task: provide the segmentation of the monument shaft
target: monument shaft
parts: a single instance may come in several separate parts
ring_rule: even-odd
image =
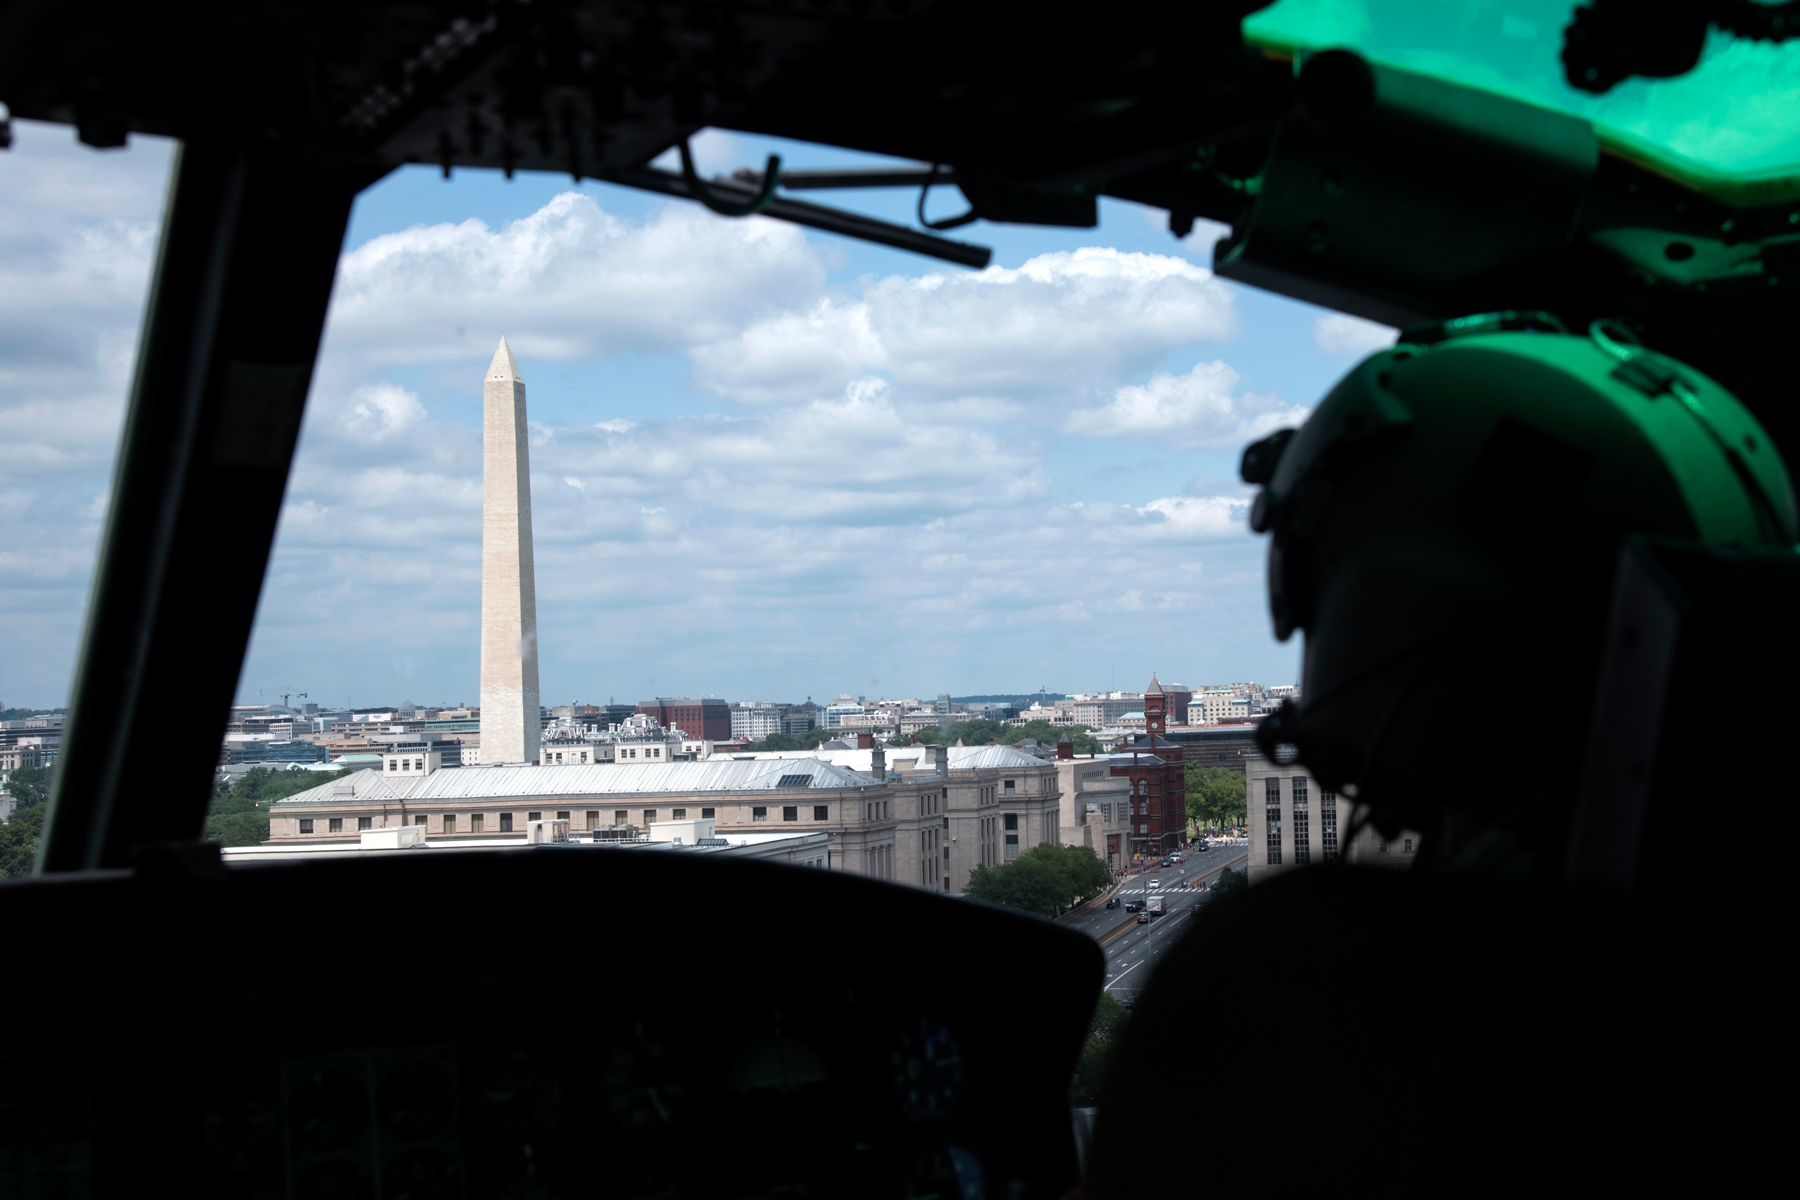
[[[536,763],[541,734],[534,563],[531,515],[526,389],[506,341],[502,338],[484,382],[484,459],[481,657],[481,762]]]

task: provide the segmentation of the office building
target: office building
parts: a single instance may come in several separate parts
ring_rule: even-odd
[[[782,717],[781,706],[769,701],[761,701],[730,705],[730,734],[733,739],[742,739],[750,742],[759,741],[773,734],[782,732]]]
[[[732,720],[730,706],[725,700],[713,697],[699,698],[659,698],[641,701],[636,706],[636,714],[648,717],[664,728],[678,728],[691,738],[719,741],[729,740],[732,736]]]
[[[1295,868],[1337,861],[1373,866],[1410,867],[1418,850],[1421,836],[1417,831],[1404,830],[1392,840],[1383,837],[1371,827],[1354,830],[1355,804],[1323,788],[1298,764],[1283,766],[1257,753],[1246,756],[1246,791],[1249,834],[1249,879],[1253,884]]]

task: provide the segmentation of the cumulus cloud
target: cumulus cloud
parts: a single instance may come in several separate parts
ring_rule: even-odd
[[[1254,607],[1257,545],[1242,534],[1241,501],[1171,484],[1074,504],[1055,470],[1077,409],[1089,434],[1154,440],[1145,423],[1160,420],[1165,445],[1222,446],[1290,410],[1241,391],[1222,363],[1124,388],[1186,344],[1235,337],[1239,322],[1231,290],[1183,258],[1091,247],[976,273],[931,270],[833,283],[824,251],[793,227],[760,219],[726,221],[679,203],[630,222],[571,192],[518,221],[429,224],[376,236],[343,259],[244,685],[304,680],[321,691],[349,680],[354,701],[393,701],[400,680],[421,699],[474,699],[480,576],[481,433],[471,395],[452,398],[438,378],[485,364],[503,331],[531,380],[535,362],[593,362],[622,352],[690,365],[693,385],[731,404],[670,392],[624,417],[534,408],[531,455],[546,695],[571,687],[713,691],[738,680],[855,668],[858,677],[915,680],[1045,650],[1045,682],[1058,683],[1064,633],[1080,626],[1083,646],[1104,645],[1119,613],[1176,615],[1241,594]],[[95,155],[58,130],[50,171],[1,176],[0,252],[0,641],[31,649],[0,662],[8,701],[57,703],[66,689],[152,257],[168,153]],[[20,148],[43,153],[46,143],[27,127]]]
[[[1233,336],[1239,328],[1233,294],[1208,272],[1179,257],[1091,247],[1036,256],[1017,268],[992,267],[977,273],[934,272],[921,276],[890,276],[867,282],[859,296],[827,296],[803,311],[771,315],[731,337],[693,350],[696,383],[720,395],[748,402],[810,400],[866,372],[880,371],[915,393],[946,395],[1070,395],[1147,367],[1176,345]]]
[[[0,156],[0,560],[0,697],[13,704],[59,704],[65,698],[101,526],[155,249],[172,145],[159,139],[136,137],[128,150],[103,153],[78,145],[69,128],[15,120],[15,146]]]
[[[1214,539],[1243,535],[1246,531],[1246,522],[1251,502],[1246,498],[1222,496],[1180,496],[1153,500],[1138,510],[1142,515],[1157,514],[1163,518],[1162,523],[1150,526],[1153,534],[1190,539]]]
[[[1074,412],[1066,423],[1070,431],[1092,436],[1165,440],[1184,446],[1230,446],[1258,438],[1277,428],[1302,423],[1308,411],[1305,407],[1284,405],[1277,396],[1236,393],[1241,376],[1222,361],[1198,364],[1183,376],[1159,372],[1145,384],[1119,387],[1106,405]]]
[[[1397,339],[1398,331],[1391,327],[1341,313],[1323,315],[1314,321],[1312,331],[1315,344],[1322,354],[1364,355],[1392,346]]]
[[[824,286],[824,266],[797,226],[766,219],[721,220],[691,204],[669,204],[642,226],[608,215],[589,195],[572,192],[558,195],[537,212],[493,230],[479,220],[416,227],[374,237],[342,258],[330,316],[334,349],[377,363],[413,363],[454,360],[489,354],[501,333],[506,333],[517,357],[565,360],[602,357],[628,349],[640,353],[672,350],[735,336],[745,322],[763,314],[805,304]]]
[[[426,412],[416,393],[392,384],[378,384],[362,387],[355,391],[342,421],[345,432],[353,437],[377,443],[384,442],[424,420]]]
[[[579,480],[581,497],[657,501],[691,515],[728,512],[734,521],[856,525],[928,520],[985,505],[1010,504],[1041,494],[1045,484],[1038,449],[1025,442],[902,417],[888,382],[864,378],[848,385],[840,397],[745,418],[690,417],[601,438],[580,427],[558,429],[534,455],[534,466]],[[617,514],[604,505],[560,513],[556,538],[577,538],[611,530]]]
[[[415,420],[407,389],[369,390],[386,364],[484,360],[502,324],[529,381],[534,358],[600,358],[623,349],[687,356],[693,386],[744,406],[721,414],[674,402],[664,416],[532,423],[533,508],[547,688],[560,670],[605,670],[606,656],[655,626],[668,675],[716,636],[729,639],[740,671],[769,646],[768,671],[791,672],[795,654],[854,659],[862,638],[991,654],[979,640],[1132,611],[1177,611],[1241,575],[1254,556],[1236,499],[1197,496],[1053,505],[1052,453],[1071,409],[1086,407],[1079,431],[1186,446],[1227,445],[1304,414],[1270,398],[1238,393],[1238,376],[1221,362],[1124,390],[1119,381],[1152,368],[1174,347],[1237,335],[1234,293],[1186,258],[1093,247],[972,273],[934,270],[830,284],[811,245],[766,221],[725,222],[681,205],[633,225],[572,193],[498,230],[470,221],[377,237],[345,262],[315,402],[273,573],[261,662],[274,662],[284,611],[371,603],[400,586],[420,619],[385,637],[418,640],[473,626],[479,581],[479,432],[429,412],[386,445],[350,433]],[[473,640],[459,632],[443,669],[473,674]],[[1151,587],[1172,547],[1193,546],[1174,582]],[[695,688],[714,687],[718,661],[694,657]],[[402,570],[408,556],[431,555],[429,578]],[[479,346],[453,335],[491,319]],[[1254,601],[1254,581],[1229,583]]]
[[[832,665],[912,651],[989,658],[1002,652],[996,639],[1037,639],[1076,622],[1104,624],[1121,612],[1174,614],[1233,595],[1257,613],[1257,547],[1243,532],[1243,499],[1177,495],[1140,503],[1049,503],[1046,447],[1035,439],[908,412],[889,381],[864,376],[830,399],[726,415],[680,414],[611,430],[588,424],[544,424],[532,450],[534,527],[547,695],[565,680],[616,676],[619,659],[634,661],[654,645],[659,667],[703,687],[723,669],[786,676],[799,658]],[[429,418],[376,462],[316,458],[294,488],[259,625],[257,669],[278,674],[299,655],[322,613],[378,610],[403,596],[408,621],[371,626],[334,622],[331,642],[339,654],[408,653],[445,678],[473,677],[480,573],[480,469],[472,453],[458,471],[441,470],[431,450],[435,420]],[[1170,574],[1167,555],[1183,546],[1181,570]],[[706,648],[730,644],[729,664]]]

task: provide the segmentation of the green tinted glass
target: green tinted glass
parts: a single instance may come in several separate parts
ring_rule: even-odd
[[[1779,44],[1751,42],[1712,30],[1698,67],[1684,76],[1666,80],[1629,79],[1598,97],[1575,89],[1565,81],[1559,53],[1577,0],[1281,0],[1243,21],[1248,41],[1281,54],[1346,46],[1387,65],[1486,90],[1590,120],[1603,147],[1731,203],[1746,205],[1782,203],[1800,197],[1800,40]]]

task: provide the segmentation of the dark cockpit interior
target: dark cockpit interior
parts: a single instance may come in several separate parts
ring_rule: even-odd
[[[97,149],[151,133],[180,143],[38,871],[0,885],[0,921],[28,934],[10,965],[10,1043],[0,1049],[0,1196],[435,1197],[1117,1197],[1235,1186],[1288,1194],[1336,1186],[1444,1194],[1726,1182],[1771,1168],[1779,1145],[1784,843],[1800,576],[1791,474],[1800,466],[1800,4],[1736,0],[1306,0],[1035,5],[1005,0],[436,0],[219,5],[175,0],[10,0],[0,8],[0,100],[10,118],[64,123]],[[1337,786],[1376,829],[1425,831],[1420,863],[1404,873],[1319,865],[1220,900],[1156,971],[1113,1058],[1092,1127],[1072,1122],[1065,1094],[1103,975],[1092,938],[1036,919],[829,872],[691,858],[647,875],[630,855],[472,853],[226,867],[200,836],[218,750],[249,641],[354,197],[402,164],[591,178],[983,268],[990,252],[955,232],[972,221],[1094,227],[1101,196],[1166,210],[1172,234],[1219,221],[1219,276],[1401,328],[1400,341],[1348,375],[1307,424],[1247,449],[1278,631],[1306,637],[1306,699],[1263,723],[1264,750]],[[687,144],[714,127],[904,159],[895,169],[784,172],[778,158],[703,179]],[[673,893],[678,928],[651,946],[545,932],[550,922],[652,888]],[[1162,1065],[1217,1030],[1235,1085],[1190,1122]],[[916,189],[920,221],[892,223],[833,205],[835,189]],[[1568,530],[1548,551],[1523,550],[1508,523],[1521,507]],[[1555,70],[1507,57],[1524,27],[1556,30]],[[357,920],[343,929],[283,916],[318,894]],[[1489,781],[1447,805],[1435,783],[1453,772]],[[146,788],[125,767],[152,754],[167,768]],[[1702,836],[1720,851],[1702,871],[1681,850]],[[1240,964],[1229,978],[1204,970],[1199,950]],[[191,719],[154,723],[150,699]],[[1171,1180],[1170,1161],[1217,1163]]]

